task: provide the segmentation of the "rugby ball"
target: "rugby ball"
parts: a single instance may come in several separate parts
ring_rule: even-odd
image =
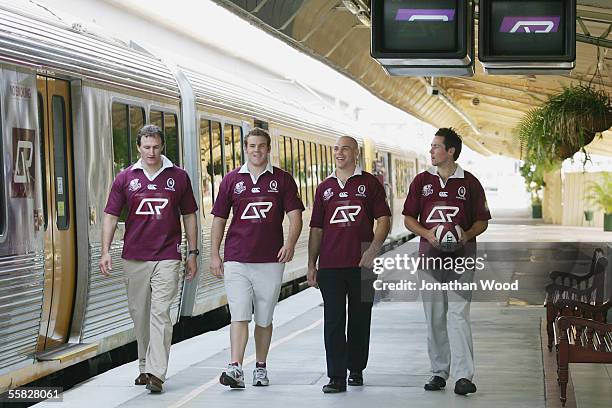
[[[463,231],[461,227],[457,224],[446,223],[437,226],[435,230],[435,235],[438,241],[443,252],[455,252],[459,247],[458,243],[463,235]]]

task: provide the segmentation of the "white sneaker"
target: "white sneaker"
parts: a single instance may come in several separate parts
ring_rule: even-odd
[[[268,386],[269,384],[269,380],[267,376],[267,369],[265,368],[260,367],[256,367],[253,372],[253,386]]]
[[[220,384],[227,386],[231,388],[245,388],[244,377],[243,371],[241,367],[232,364],[228,364],[227,370],[222,373],[219,379]]]

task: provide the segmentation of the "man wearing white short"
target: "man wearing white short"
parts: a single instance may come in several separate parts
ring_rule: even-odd
[[[248,324],[254,314],[255,325],[256,365],[253,375],[253,386],[265,386],[269,384],[266,362],[271,340],[273,314],[280,292],[285,263],[292,260],[296,243],[301,231],[303,205],[299,197],[296,183],[290,174],[270,164],[271,139],[266,130],[255,128],[249,132],[244,141],[247,163],[227,174],[221,182],[213,209],[211,272],[216,277],[224,277],[224,281],[231,315],[230,335],[231,351],[231,361],[220,377],[220,384],[235,388],[244,388],[243,360],[248,337]],[[220,255],[220,247],[230,210],[233,215],[225,242],[224,263]],[[283,231],[282,224],[285,212],[290,222],[287,242],[283,244]]]

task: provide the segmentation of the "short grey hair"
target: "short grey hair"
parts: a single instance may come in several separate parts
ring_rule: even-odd
[[[136,143],[139,147],[141,144],[141,139],[144,135],[144,137],[150,137],[157,136],[161,139],[162,147],[165,143],[165,138],[162,129],[156,125],[152,124],[146,124],[138,131]]]

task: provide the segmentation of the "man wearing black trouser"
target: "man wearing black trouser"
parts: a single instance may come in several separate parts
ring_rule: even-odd
[[[357,167],[358,145],[354,138],[344,136],[338,139],[334,147],[336,170],[317,187],[310,225],[308,277],[309,285],[321,288],[324,304],[324,332],[328,375],[330,382],[322,388],[324,393],[334,393],[346,391],[346,374],[349,369],[349,385],[363,385],[362,372],[367,364],[369,346],[371,311],[374,294],[373,286],[374,276],[370,268],[390,230],[390,210],[386,202],[384,188],[374,176]],[[348,299],[348,336],[345,335],[347,295]],[[373,232],[375,219],[377,228]]]

